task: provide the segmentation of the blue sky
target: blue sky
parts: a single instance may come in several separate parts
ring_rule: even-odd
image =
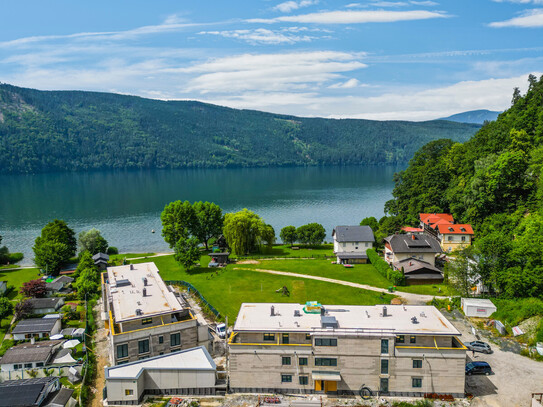
[[[440,0],[340,1],[323,0],[181,1],[52,1],[0,0],[2,12],[0,30],[0,82],[41,89],[76,89],[125,93],[160,99],[193,99],[238,108],[247,108],[294,115],[378,119],[426,120],[474,109],[504,110],[509,106],[514,86],[525,89],[528,73],[541,75],[543,58],[543,0]]]

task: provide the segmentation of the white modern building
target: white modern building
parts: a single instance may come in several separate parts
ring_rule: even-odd
[[[140,404],[146,395],[214,395],[216,390],[216,365],[204,346],[190,349],[155,357],[141,361],[128,363],[123,365],[105,368],[106,386],[107,392],[106,401],[107,405],[117,405]]]

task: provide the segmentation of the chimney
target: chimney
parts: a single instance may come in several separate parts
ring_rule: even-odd
[[[275,316],[275,309],[273,305],[271,307],[271,312],[270,316]]]
[[[415,234],[412,234],[411,236],[412,240],[416,240]]]
[[[144,286],[147,286],[148,282],[147,278],[145,277],[142,278]]]
[[[388,316],[387,311],[387,307],[385,306],[383,306],[383,317],[387,317]]]
[[[146,288],[144,287],[142,291],[143,291],[143,297],[147,296],[146,295]]]
[[[322,306],[321,307],[321,316],[324,316],[326,312],[325,308]]]
[[[130,270],[134,270],[134,268],[133,264],[130,264]]]

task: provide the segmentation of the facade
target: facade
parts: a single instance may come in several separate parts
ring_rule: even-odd
[[[438,233],[437,236],[442,248],[444,252],[451,252],[471,245],[472,238],[474,233],[471,225],[467,224],[440,224],[437,228]]]
[[[62,347],[63,340],[52,340],[48,341],[40,341],[33,344],[27,343],[14,346],[6,351],[5,355],[0,360],[0,368],[2,372],[17,371],[29,369],[40,368],[48,365],[53,361],[55,353]]]
[[[64,304],[64,298],[60,297],[56,297],[52,298],[32,298],[27,300],[32,304],[33,310],[32,314],[48,314],[57,312],[61,309]]]
[[[402,271],[408,285],[421,284],[439,284],[443,282],[443,273],[436,267],[426,262],[412,258],[408,258],[393,264],[394,269]]]
[[[420,227],[427,233],[437,238],[437,226],[440,224],[454,224],[454,219],[451,214],[439,213],[419,213],[420,223]]]
[[[0,407],[24,407],[45,406],[48,397],[61,389],[60,381],[58,377],[44,377],[19,380],[11,380],[0,383]]]
[[[332,233],[334,245],[334,254],[336,254],[337,259],[337,263],[344,264],[367,263],[367,256],[366,252],[368,248],[373,248],[374,236],[372,229],[368,226],[336,226]]]
[[[204,346],[191,349],[185,350],[119,366],[105,368],[107,396],[107,403],[117,405],[140,404],[145,395],[183,395],[187,394],[210,395],[215,394],[216,386],[216,365]]]
[[[29,340],[33,338],[48,338],[61,332],[61,320],[59,317],[53,318],[43,318],[33,318],[22,320],[13,328],[12,332],[14,340]]]
[[[403,260],[410,259],[420,260],[435,266],[435,259],[436,255],[442,252],[441,246],[437,240],[431,236],[424,234],[420,235],[416,234],[398,234],[385,237],[385,248],[384,252],[386,261],[392,265]]]
[[[380,394],[421,396],[425,393],[451,394],[456,397],[464,397],[466,349],[459,339],[460,333],[434,306],[338,306],[322,306],[316,302],[304,305],[286,304],[247,303],[242,305],[229,341],[229,381],[231,390],[241,392],[260,392],[357,394],[363,385]]]
[[[192,314],[187,303],[168,288],[160,276],[155,264],[151,262],[107,268],[107,272],[102,274],[102,290],[106,328],[109,329],[110,355],[112,365],[123,364],[202,345],[209,346],[209,333],[207,325],[201,325]]]
[[[495,305],[490,300],[486,299],[466,298],[462,298],[461,303],[462,309],[466,316],[470,317],[474,317],[489,318],[497,309]]]

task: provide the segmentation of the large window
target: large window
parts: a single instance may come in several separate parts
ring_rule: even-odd
[[[164,337],[163,336],[159,336],[158,340],[159,338],[159,344],[163,344],[164,340]]]
[[[300,366],[304,366],[308,365],[308,358],[304,357],[300,357],[299,360],[299,364]]]
[[[413,368],[422,368],[422,360],[420,360],[414,359],[413,362]]]
[[[271,333],[264,333],[263,336],[263,340],[266,341],[275,341],[275,334]]]
[[[333,358],[315,358],[315,366],[337,366],[337,359]]]
[[[381,362],[381,374],[388,374],[389,372],[389,361],[386,359],[382,359]]]
[[[422,378],[412,378],[412,387],[415,388],[422,388]]]
[[[124,345],[117,345],[117,358],[123,358],[128,356],[128,345],[126,344],[122,344]]]
[[[291,383],[292,381],[292,375],[284,374],[282,374],[281,377],[281,382],[284,383]]]
[[[299,384],[302,385],[308,385],[308,376],[299,376]]]
[[[149,352],[149,340],[145,339],[147,340],[142,340],[138,341],[138,350],[139,354],[145,353]]]
[[[416,336],[410,336],[410,342],[411,344],[415,344],[416,342]]]
[[[381,342],[381,354],[388,354],[389,352],[389,343],[388,339],[382,339]]]
[[[287,357],[283,356],[282,359],[282,365],[291,365],[291,357]]]
[[[181,342],[180,333],[170,334],[170,343],[171,347],[177,346],[181,345]]]
[[[289,344],[289,334],[287,333],[283,333],[282,336],[282,343],[285,344]]]
[[[125,396],[130,396],[134,394],[134,391],[131,389],[125,389]]]
[[[25,368],[32,368],[33,366],[33,364],[31,363],[25,363]]]
[[[396,337],[396,343],[401,344],[405,343],[405,336],[403,335],[399,335],[397,336]]]
[[[311,341],[311,334],[307,333],[306,334],[306,339],[307,341]]]
[[[337,346],[337,339],[335,338],[315,338],[315,346]]]

